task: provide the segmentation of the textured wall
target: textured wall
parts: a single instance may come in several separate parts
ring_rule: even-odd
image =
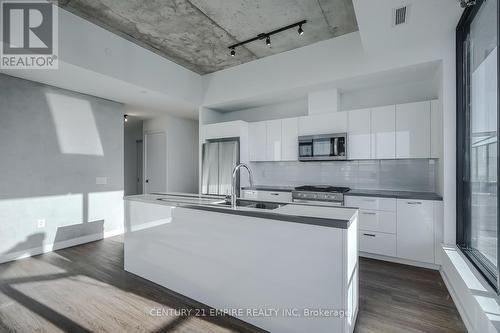
[[[121,104],[0,74],[0,157],[0,261],[14,258],[24,255],[38,253],[44,249],[51,248],[53,243],[63,246],[69,242],[96,239],[107,233],[116,232],[123,228],[123,112]],[[45,227],[38,227],[39,220],[45,220]]]
[[[312,162],[253,162],[251,166],[254,174],[254,183],[260,185],[280,185],[287,186],[310,185],[326,185],[345,186],[355,189],[374,189],[436,192],[436,184],[437,162],[433,160],[423,159],[414,159],[412,160],[378,160],[356,161]]]

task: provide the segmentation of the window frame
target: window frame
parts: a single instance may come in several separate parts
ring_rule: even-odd
[[[470,216],[470,209],[471,195],[465,179],[467,170],[465,164],[470,162],[470,156],[468,156],[468,137],[470,122],[469,115],[467,111],[467,86],[468,82],[464,79],[465,70],[464,63],[464,43],[470,31],[470,25],[481,7],[484,4],[485,0],[476,0],[476,4],[465,9],[459,22],[456,29],[456,150],[456,217],[457,221],[456,230],[456,245],[481,273],[495,290],[499,293],[500,279],[499,263],[500,257],[500,223],[498,207],[500,203],[500,197],[497,184],[497,264],[495,268],[485,256],[477,250],[466,247],[471,238],[471,221],[466,217]],[[498,113],[498,108],[500,96],[500,52],[497,51],[497,133],[500,129],[500,116]],[[498,51],[498,41],[500,37],[499,21],[500,15],[500,7],[497,0],[486,0],[488,1],[497,1],[497,49]],[[497,140],[497,180],[500,179],[500,164],[498,163],[500,156],[500,145]]]

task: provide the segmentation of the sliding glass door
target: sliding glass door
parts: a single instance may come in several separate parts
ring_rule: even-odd
[[[498,290],[498,180],[498,55],[497,51],[498,39],[498,0],[483,0],[466,9],[457,29],[457,220],[457,244],[494,287]]]

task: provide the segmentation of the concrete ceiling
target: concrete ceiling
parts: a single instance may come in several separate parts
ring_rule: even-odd
[[[109,30],[199,74],[206,74],[261,58],[353,32],[358,30],[352,0],[190,0],[59,0],[61,7]],[[257,41],[237,49],[236,57],[231,57],[227,47],[232,44],[301,20],[309,20],[303,28],[305,33],[299,37],[295,28],[272,37],[272,46],[268,48],[263,41]]]

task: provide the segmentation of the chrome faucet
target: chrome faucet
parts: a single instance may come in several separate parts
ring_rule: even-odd
[[[253,178],[251,170],[248,165],[244,163],[240,163],[233,168],[232,173],[231,194],[231,208],[234,209],[236,208],[236,176],[240,168],[243,167],[248,170],[250,186],[252,187],[253,185]]]

